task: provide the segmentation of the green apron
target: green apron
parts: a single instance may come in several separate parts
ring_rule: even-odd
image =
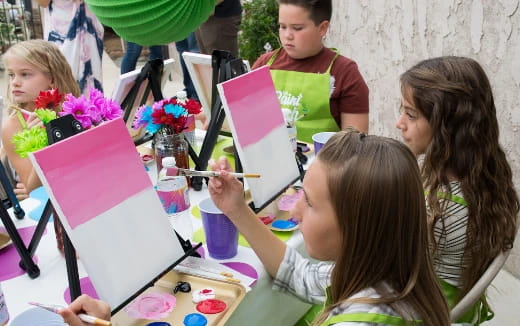
[[[326,72],[322,74],[272,69],[270,71],[280,103],[281,107],[291,110],[297,109],[303,117],[296,122],[297,135],[297,139],[308,143],[312,143],[312,135],[318,132],[327,131],[339,131],[339,127],[330,112],[331,79],[330,72],[331,68],[339,53],[336,53]],[[279,53],[279,48],[269,60],[266,65],[270,66],[274,62]]]
[[[371,313],[361,313],[349,313],[337,315],[331,317],[326,320],[321,326],[327,326],[332,325],[343,322],[358,322],[375,323],[388,325],[395,326],[406,326],[404,319],[400,318],[400,317],[383,314]],[[417,323],[422,324],[419,320]]]
[[[336,315],[328,318],[321,326],[326,326],[333,325],[337,323],[346,322],[367,322],[383,324],[393,326],[405,326],[405,321],[400,317],[383,314],[375,313],[357,312],[359,313],[348,313]],[[326,289],[326,300],[323,308],[331,304],[330,299],[330,287]]]
[[[494,317],[494,313],[489,306],[486,301],[485,293],[483,293],[481,298],[469,309],[466,312],[461,318],[456,321],[458,323],[469,323],[473,325],[480,325],[482,322],[490,320]],[[454,307],[458,302],[458,300],[460,289],[452,285],[441,279],[438,279],[447,302],[450,309]],[[464,198],[451,194],[443,192],[437,192],[437,197],[451,201],[463,206],[467,207],[468,205]],[[428,195],[429,191],[425,191],[425,195]]]

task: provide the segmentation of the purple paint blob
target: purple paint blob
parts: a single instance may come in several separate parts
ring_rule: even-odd
[[[0,251],[0,281],[5,281],[24,274],[26,272],[18,266],[21,259],[16,249],[13,244],[11,244],[1,250]],[[33,235],[35,230],[36,226],[27,227],[18,229],[18,232],[23,241],[27,247]],[[37,257],[33,255],[33,260],[36,264],[38,261]],[[0,227],[1,232],[7,232],[4,228]],[[44,234],[47,233],[45,229]]]
[[[88,277],[85,277],[80,279],[80,283],[81,293],[83,294],[87,294],[92,297],[96,299],[100,299],[93,285]],[[71,304],[70,288],[69,290],[68,286],[64,292],[64,299],[67,304]]]
[[[303,190],[299,190],[295,193],[290,195],[283,195],[278,202],[277,206],[279,210],[285,211],[289,211],[293,208],[296,203],[303,195]]]
[[[271,223],[272,227],[280,229],[289,229],[295,227],[297,224],[293,222],[286,220],[276,220],[272,224]]]

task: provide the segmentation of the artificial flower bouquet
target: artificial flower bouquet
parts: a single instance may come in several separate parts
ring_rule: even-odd
[[[43,123],[45,125],[56,118],[70,114],[77,119],[85,130],[102,123],[122,116],[122,111],[118,103],[110,99],[105,98],[102,92],[91,87],[88,98],[83,95],[76,98],[71,94],[66,94],[62,104],[63,95],[57,89],[53,89],[46,91],[41,91],[35,102],[36,109],[34,112]],[[27,157],[30,152],[36,151],[47,146],[48,142],[46,129],[37,126],[30,129],[26,128],[13,136],[13,141],[16,153],[22,157]]]
[[[193,99],[179,100],[175,97],[170,99],[164,99],[153,103],[152,106],[146,105],[141,106],[137,111],[133,123],[133,128],[136,129],[143,127],[148,132],[152,134],[156,133],[161,129],[169,134],[173,133],[177,134],[187,130],[193,117],[201,112],[201,104],[197,101]]]

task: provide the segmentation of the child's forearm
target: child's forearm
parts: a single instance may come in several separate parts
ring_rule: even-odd
[[[261,221],[247,205],[244,206],[233,212],[234,218],[232,219],[240,232],[246,239],[250,245],[262,262],[268,272],[272,277],[276,276],[279,267],[284,257],[286,248],[286,244],[274,235]]]

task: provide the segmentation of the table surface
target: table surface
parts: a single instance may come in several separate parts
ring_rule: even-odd
[[[32,301],[65,305],[64,292],[68,287],[66,267],[63,255],[57,249],[54,229],[52,221],[47,227],[36,252],[37,262],[41,272],[39,278],[33,279],[24,274],[1,282],[11,320],[21,313],[33,307],[27,303]],[[225,260],[219,260],[219,262],[240,262],[249,264],[257,271],[258,280],[245,297],[226,324],[227,325],[293,325],[310,306],[289,295],[272,290],[272,281],[259,259],[251,248],[239,246],[237,255],[231,259]],[[30,198],[21,202],[22,207],[26,212],[26,217],[20,221],[13,217],[11,209],[9,211],[15,224],[18,229],[30,226],[34,226],[38,223],[29,217],[27,213],[42,204],[39,200]],[[286,243],[290,246],[297,248],[300,252],[304,253],[303,237],[300,232],[296,229]],[[201,191],[190,190],[190,199],[192,207],[197,204],[209,195],[205,184]],[[193,231],[202,227],[201,220],[192,216]],[[155,164],[149,164],[150,170],[149,175],[153,183],[155,183]],[[78,264],[80,278],[88,276],[79,259]],[[206,259],[213,259],[206,254]],[[206,245],[203,250],[207,253]]]

